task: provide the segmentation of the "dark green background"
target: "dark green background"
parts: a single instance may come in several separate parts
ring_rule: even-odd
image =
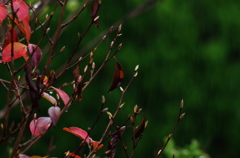
[[[121,87],[126,86],[132,75],[135,65],[140,65],[138,77],[133,82],[129,88],[123,100],[126,104],[115,119],[120,126],[132,111],[135,104],[142,108],[149,122],[148,126],[135,152],[135,157],[154,157],[156,153],[163,145],[163,138],[169,134],[175,123],[178,113],[179,103],[182,98],[185,102],[184,111],[186,115],[177,128],[173,137],[177,146],[182,147],[190,143],[192,139],[196,139],[200,142],[202,149],[212,157],[238,157],[240,115],[238,114],[240,98],[239,84],[240,78],[239,72],[240,64],[240,22],[239,18],[240,12],[240,1],[231,0],[227,1],[220,0],[216,1],[166,0],[159,2],[152,8],[125,22],[122,29],[123,36],[117,40],[117,45],[123,42],[123,47],[116,57],[123,67],[125,72],[125,77]],[[75,136],[60,130],[64,127],[76,126],[85,129],[92,125],[99,112],[102,94],[106,97],[106,105],[113,114],[117,106],[120,96],[120,91],[116,90],[111,93],[107,93],[112,79],[114,64],[111,60],[83,93],[83,101],[78,104],[74,104],[69,111],[62,116],[58,123],[56,128],[52,128],[27,154],[46,156],[50,137],[54,137],[53,144],[57,147],[52,151],[51,156],[63,157],[62,153],[68,150],[72,151],[82,141]],[[81,50],[104,30],[108,29],[113,24],[139,5],[144,2],[143,0],[123,1],[116,1],[104,0],[99,11],[100,19],[100,31],[93,26],[79,48]],[[65,29],[57,44],[56,53],[62,46],[66,46],[65,50],[54,60],[51,69],[57,69],[66,61],[78,41],[77,32],[83,33],[91,21],[90,16],[90,5],[80,16],[78,20]],[[115,35],[116,31],[113,32],[94,54],[96,67],[99,67],[108,51],[109,45]],[[93,139],[99,140],[108,122],[108,115],[104,115],[91,134]],[[73,81],[72,69],[53,86],[58,87],[63,83]],[[41,99],[41,111],[37,116],[47,116],[47,109],[52,105]],[[77,5],[83,6],[82,1],[66,9],[66,17],[75,15]],[[51,26],[50,35],[54,34],[58,19],[59,9],[54,16]],[[32,37],[31,42],[36,44],[43,31],[38,30]],[[130,127],[123,136],[127,144],[131,143]],[[49,51],[49,45],[46,46],[46,39],[41,47],[46,55]],[[45,8],[44,14],[50,14],[53,3],[49,3],[49,8]],[[115,157],[125,157],[120,147]],[[19,108],[15,107],[16,115],[11,117],[16,120],[21,118],[17,112]],[[44,57],[39,69],[41,72],[46,60]],[[26,138],[30,138],[30,132],[26,130]],[[2,100],[7,97],[2,89]],[[71,95],[71,87],[62,90],[66,90]],[[81,63],[82,70],[88,61]],[[90,52],[96,45],[93,45],[86,53]],[[97,153],[103,153],[106,147]],[[2,66],[1,70],[5,71],[6,67]],[[46,16],[41,14],[42,19]]]

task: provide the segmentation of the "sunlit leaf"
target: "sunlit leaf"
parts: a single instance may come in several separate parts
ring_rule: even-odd
[[[37,136],[42,135],[48,130],[52,123],[51,118],[49,117],[40,117],[37,119],[35,119],[31,121],[29,126],[30,128],[30,130],[33,136]]]
[[[43,92],[42,95],[42,97],[49,101],[50,102],[54,105],[56,106],[57,104],[57,100],[53,97],[47,93],[45,92]]]
[[[91,13],[91,17],[93,21],[93,23],[99,30],[99,24],[98,19],[96,19],[98,16],[99,5],[99,1],[98,0],[94,0],[93,4],[92,2]]]
[[[74,158],[81,158],[81,157],[73,153],[67,152],[63,153],[67,156],[70,156]]]
[[[62,90],[58,88],[52,87],[58,94],[61,98],[64,104],[67,105],[67,103],[68,103],[70,99],[68,95]]]
[[[115,65],[115,69],[113,78],[110,88],[108,92],[110,92],[120,86],[122,82],[124,76],[124,72],[122,67],[118,61],[116,59]]]
[[[27,17],[29,13],[27,4],[22,0],[13,0],[13,8],[15,13],[16,13],[19,20],[20,21],[21,21]]]
[[[14,52],[13,53],[13,59],[16,59],[26,55],[27,53],[27,46],[23,44],[18,42],[14,42],[13,47]],[[12,49],[12,45],[11,43],[9,44],[3,49],[2,54],[2,61],[4,62],[8,62],[12,60],[11,55]]]
[[[42,158],[42,156],[41,156],[34,155],[34,156],[29,157],[31,158]]]
[[[66,128],[67,127],[63,128],[63,131],[66,131],[71,133],[84,140],[88,143],[90,143],[92,139],[88,136],[88,133],[80,128],[76,127],[72,127]]]
[[[107,154],[109,158],[114,158],[116,151],[116,147],[118,139],[119,141],[119,136],[121,136],[125,130],[126,128],[126,126],[122,126],[119,130],[111,134],[111,138],[108,144],[107,150],[108,152],[108,154]]]
[[[54,126],[55,126],[59,118],[61,110],[59,107],[55,106],[56,107],[53,106],[48,109],[48,113],[51,119]]]
[[[33,52],[32,59],[32,60],[34,67],[38,67],[38,65],[39,65],[42,54],[42,52],[40,48],[33,44],[29,44],[28,47],[30,54],[32,54]]]
[[[16,29],[11,26],[13,25],[9,25],[8,28],[7,33],[6,31],[6,36],[5,36],[2,48],[4,49],[6,46],[13,42],[17,42],[20,40],[18,38]],[[12,38],[13,36],[13,40]]]
[[[2,23],[7,16],[8,12],[7,8],[4,3],[0,2],[0,27]]]

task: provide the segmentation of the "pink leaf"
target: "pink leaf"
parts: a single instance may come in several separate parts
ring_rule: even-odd
[[[14,42],[13,47],[14,52],[13,53],[13,59],[16,59],[27,55],[27,46],[23,44],[18,42]],[[11,57],[12,51],[12,45],[11,43],[9,44],[3,49],[2,54],[2,61],[4,62],[8,62],[12,60],[12,55]]]
[[[31,158],[29,156],[22,154],[17,155],[20,157],[18,158]]]
[[[51,118],[49,117],[40,117],[37,119],[35,119],[31,121],[29,126],[30,128],[30,130],[33,136],[37,136],[42,135],[48,130],[52,123]]]
[[[54,87],[52,87],[58,94],[61,98],[65,106],[66,104],[67,106],[67,102],[68,103],[70,99],[68,95],[62,90]]]
[[[88,143],[89,143],[93,140],[88,136],[88,133],[80,128],[76,127],[72,127],[66,128],[67,127],[63,128],[63,131],[66,131],[71,133],[84,140]]]
[[[8,12],[7,8],[4,3],[0,3],[0,27],[2,23],[7,16]]]
[[[34,67],[38,67],[38,65],[39,65],[42,54],[42,52],[40,48],[33,44],[29,44],[28,47],[30,54],[35,53],[32,55],[32,59]]]
[[[53,104],[53,105],[57,105],[57,103],[56,99],[47,93],[45,92],[43,92],[43,94],[41,96]]]
[[[60,108],[56,106],[56,107],[53,106],[48,109],[48,113],[52,121],[54,126],[55,126],[59,118],[61,110]]]
[[[24,20],[28,15],[29,13],[27,4],[22,0],[13,0],[13,5],[14,13],[15,11],[19,20],[20,21]]]

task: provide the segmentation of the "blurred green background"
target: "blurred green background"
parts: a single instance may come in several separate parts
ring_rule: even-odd
[[[240,115],[238,114],[240,98],[240,77],[239,73],[240,63],[240,1],[228,0],[210,1],[206,0],[198,1],[184,0],[180,1],[174,0],[152,1],[157,3],[152,6],[146,7],[144,11],[124,22],[122,30],[123,36],[117,40],[117,45],[123,42],[123,46],[116,57],[123,67],[125,72],[125,77],[121,87],[126,87],[136,65],[140,64],[139,74],[130,86],[123,100],[126,104],[115,119],[120,126],[126,119],[128,114],[132,113],[135,104],[142,108],[149,123],[135,152],[135,157],[154,157],[158,151],[163,145],[164,139],[171,131],[176,121],[179,109],[179,103],[183,98],[185,103],[183,110],[186,114],[173,135],[175,149],[183,149],[190,144],[195,142],[195,146],[212,157],[238,157],[238,151],[240,127],[239,129]],[[76,136],[60,130],[64,127],[76,126],[85,129],[91,126],[97,117],[101,104],[101,96],[106,95],[106,105],[113,114],[117,106],[120,96],[120,90],[115,90],[111,93],[107,93],[111,83],[114,69],[114,62],[112,59],[84,92],[82,102],[74,104],[69,111],[62,116],[58,123],[56,128],[52,128],[34,147],[25,154],[30,155],[39,155],[43,156],[47,154],[50,139],[53,139],[54,149],[49,155],[63,157],[63,153],[68,150],[73,151],[81,141]],[[100,30],[93,26],[81,44],[76,59],[82,55],[90,52],[96,45],[96,37],[102,37],[101,33],[123,18],[134,9],[147,1],[142,0],[118,1],[104,0],[99,11]],[[54,60],[51,69],[58,69],[65,62],[77,43],[77,33],[83,33],[91,21],[90,14],[90,5],[75,22],[65,28],[57,44],[56,53],[62,46],[66,46],[65,50]],[[108,51],[110,43],[117,32],[113,32],[94,54],[95,64],[99,67]],[[108,116],[104,114],[99,123],[93,130],[91,135],[94,140],[99,140],[108,122]],[[83,4],[82,1],[70,0],[64,18],[73,17]],[[58,81],[53,86],[58,87],[66,82],[71,82],[73,78],[72,69]],[[59,16],[60,6],[52,20],[49,34],[53,35],[56,28]],[[41,111],[37,116],[46,116],[50,103],[41,99]],[[46,14],[50,14],[55,2],[50,2],[39,15],[43,21]],[[31,43],[38,41],[42,34],[41,29],[32,35]],[[123,135],[125,142],[131,146],[130,128]],[[44,53],[48,53],[49,45],[45,39],[41,46]],[[125,157],[123,150],[119,148],[115,157]],[[6,102],[6,94],[1,86],[2,101]],[[19,107],[12,110],[16,112],[12,119],[21,119],[17,114]],[[46,55],[39,69],[40,73],[46,62]],[[70,87],[63,89],[70,95],[72,91]],[[30,136],[30,132],[26,130],[26,141]],[[82,70],[88,61],[80,64]],[[1,65],[1,69],[4,73],[7,69]],[[99,155],[104,152],[105,148],[98,152]],[[162,157],[168,157],[167,153]],[[83,152],[87,153],[87,149]]]

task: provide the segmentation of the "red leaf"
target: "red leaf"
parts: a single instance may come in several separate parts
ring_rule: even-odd
[[[61,98],[64,104],[67,105],[67,103],[68,103],[70,99],[68,95],[62,90],[54,87],[52,87],[58,94]]]
[[[28,15],[29,13],[27,4],[22,0],[13,0],[13,5],[14,13],[15,11],[19,20],[20,21],[24,20]]]
[[[43,83],[46,87],[48,84],[48,77],[46,76],[45,75],[43,79]],[[37,80],[37,78],[41,78],[42,75],[37,76],[39,77],[33,79],[33,80]]]
[[[22,20],[23,26],[25,32],[24,33],[25,36],[27,41],[30,41],[31,33],[31,29],[29,25],[30,15],[29,15],[24,19]]]
[[[116,60],[115,70],[114,75],[110,88],[108,92],[110,92],[120,86],[122,82],[124,76],[124,72],[122,67],[118,61]]]
[[[59,107],[55,106],[56,107],[53,106],[48,109],[48,113],[51,119],[54,126],[55,126],[59,118],[61,110]]]
[[[12,25],[9,25],[8,28],[6,35],[4,39],[4,42],[2,47],[3,49],[9,44],[13,41],[14,42],[18,42],[19,41],[16,30],[14,27],[12,30]],[[12,32],[13,34],[13,40],[12,37]]]
[[[7,16],[8,12],[7,8],[4,3],[1,2],[0,5],[0,27],[2,23]]]
[[[38,65],[39,65],[42,54],[42,52],[40,48],[33,44],[29,44],[28,47],[30,54],[32,54],[33,52],[32,59],[34,67],[38,67]]]
[[[33,136],[37,136],[42,135],[48,130],[52,123],[51,118],[49,117],[40,117],[37,119],[35,119],[31,121],[29,126],[30,128],[30,130]]]
[[[63,153],[67,156],[70,156],[76,158],[81,158],[81,157],[75,154],[68,152]]]
[[[72,127],[66,128],[67,127],[63,128],[63,131],[66,131],[71,133],[84,140],[88,143],[89,143],[93,140],[88,136],[88,133],[80,128],[76,127]]]
[[[48,84],[48,77],[46,76],[45,75],[43,79],[43,83],[46,87]],[[38,76],[41,77],[41,76],[42,75]]]
[[[99,3],[99,2],[100,1],[96,0],[92,3],[91,12],[91,17],[93,21],[93,23],[99,30],[99,26],[98,19],[94,19],[98,17]]]
[[[95,149],[94,152],[95,152],[102,148],[104,145],[102,144],[100,144],[100,146],[98,141],[92,141],[93,149]],[[98,147],[97,148],[97,149],[94,148]]]
[[[19,20],[15,18],[14,21],[14,22],[17,26],[20,31],[21,31],[21,33],[25,35],[25,36],[28,41],[30,40],[30,36],[31,32],[30,31],[32,30],[28,30],[31,28],[28,28],[26,24],[24,24],[24,20],[23,23],[23,24],[19,22]],[[12,20],[13,20],[13,16],[10,14],[7,16]],[[28,17],[25,19],[24,19],[25,21]],[[25,26],[26,25],[26,28]]]
[[[54,105],[55,105],[56,107],[57,103],[56,99],[47,93],[45,92],[43,92],[41,96],[50,102]]]
[[[13,47],[14,47],[13,51],[14,49],[13,55],[14,53],[13,59],[16,59],[21,57],[27,55],[27,46],[23,44],[18,42],[14,42]],[[2,61],[4,62],[8,62],[12,60],[11,56],[12,48],[11,50],[12,44],[10,44],[8,45],[3,49],[2,54]]]

